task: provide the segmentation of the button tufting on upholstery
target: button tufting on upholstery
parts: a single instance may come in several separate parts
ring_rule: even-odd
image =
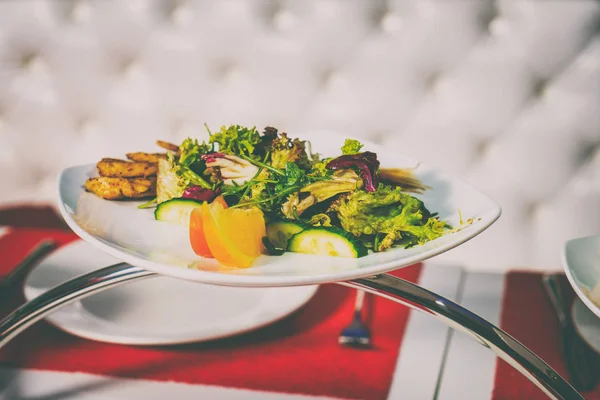
[[[184,25],[189,22],[192,18],[193,14],[191,8],[181,1],[174,1],[171,7],[169,14],[171,22],[176,25]]]
[[[230,81],[228,82],[234,81],[238,79],[242,76],[242,72],[240,67],[233,63],[229,62],[230,63],[226,62],[221,64],[218,68],[217,73],[220,78],[225,81]]]
[[[283,31],[290,30],[295,26],[297,21],[295,15],[291,11],[284,9],[279,9],[273,14],[272,21],[273,26],[278,30]]]
[[[80,136],[86,136],[90,134],[94,131],[95,127],[95,123],[93,119],[86,117],[82,117],[77,120],[76,125],[76,133],[77,131]]]
[[[497,16],[490,21],[488,28],[489,33],[495,36],[502,36],[507,34],[510,30],[510,23],[507,19],[500,16]]]
[[[89,1],[79,0],[73,3],[70,14],[71,20],[75,23],[80,24],[85,23],[90,21],[93,9],[93,8]]]
[[[324,88],[329,89],[334,88],[341,84],[345,81],[343,77],[342,73],[334,69],[329,69],[322,73],[321,80],[321,84]]]
[[[122,63],[121,65],[120,72],[122,76],[126,78],[130,78],[134,76],[139,74],[141,71],[141,65],[136,60],[132,59],[125,59]]]
[[[34,53],[25,53],[21,59],[21,68],[31,73],[39,73],[47,71],[47,66],[40,56]]]
[[[539,215],[542,210],[543,206],[540,204],[536,203],[532,203],[527,206],[526,211],[528,218],[533,219],[534,219]]]
[[[396,13],[390,12],[386,12],[382,17],[380,21],[380,25],[382,30],[386,32],[392,33],[400,31],[402,27],[402,20],[400,16]]]
[[[534,82],[532,92],[535,97],[542,97],[546,95],[547,95],[548,89],[548,80],[539,78],[538,80]]]
[[[475,152],[477,157],[481,159],[481,158],[485,157],[485,156],[489,150],[490,144],[490,142],[486,140],[480,140],[475,147]]]
[[[25,53],[21,58],[20,65],[22,69],[30,69],[32,64],[34,64],[37,57],[35,54],[31,53]]]
[[[424,84],[425,88],[430,91],[438,91],[441,85],[442,80],[442,76],[441,73],[436,72],[432,72],[425,77]]]

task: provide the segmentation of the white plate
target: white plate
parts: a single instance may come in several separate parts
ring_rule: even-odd
[[[398,248],[356,259],[287,253],[280,257],[261,256],[250,269],[234,268],[220,266],[214,259],[198,258],[191,249],[186,228],[154,220],[152,210],[140,210],[136,208],[141,202],[124,202],[106,201],[84,191],[82,183],[96,172],[93,165],[72,167],[63,171],[59,178],[59,209],[70,227],[82,238],[98,248],[130,264],[166,275],[213,284],[237,286],[283,286],[302,285],[347,280],[381,273],[421,261],[449,250],[476,236],[497,220],[501,212],[500,207],[488,197],[469,185],[426,165],[420,164],[415,173],[424,183],[432,188],[420,197],[428,208],[456,226],[459,222],[459,208],[465,218],[475,218],[476,222],[455,233],[449,234],[423,245],[407,249]],[[337,155],[345,137],[329,132],[315,132],[299,136],[311,142],[313,150],[325,155]],[[397,154],[401,149],[387,149],[367,143],[364,149],[376,152],[383,167],[415,167],[419,162]]]
[[[285,288],[237,288],[209,285],[166,277],[156,277],[123,285],[98,294],[66,307],[50,315],[47,320],[60,329],[81,337],[106,342],[141,345],[159,345],[189,343],[226,337],[256,329],[278,320],[294,312],[308,302],[316,292],[318,286],[308,286]],[[77,241],[54,252],[36,267],[25,280],[24,291],[26,299],[31,300],[52,287],[78,275],[119,261],[83,241]]]
[[[566,243],[562,254],[563,266],[568,280],[578,296],[587,307],[600,318],[600,305],[593,302],[589,296],[595,287],[600,299],[600,282],[600,235],[575,239],[571,240]]]
[[[583,339],[587,342],[590,347],[600,354],[600,320],[589,308],[585,306],[581,300],[576,298],[572,307],[572,317],[573,323],[577,331]]]

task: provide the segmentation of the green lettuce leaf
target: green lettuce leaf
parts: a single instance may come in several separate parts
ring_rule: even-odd
[[[337,201],[334,207],[343,228],[356,236],[370,236],[385,235],[383,239],[378,241],[378,247],[375,251],[381,251],[395,244],[409,247],[426,243],[443,235],[450,226],[432,215],[424,205],[422,201],[404,192],[399,188],[380,184],[376,192],[355,191]]]

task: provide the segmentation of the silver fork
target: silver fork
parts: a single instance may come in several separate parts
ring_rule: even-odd
[[[371,334],[369,329],[362,317],[362,311],[364,303],[365,292],[361,290],[357,290],[352,321],[348,326],[343,329],[337,341],[342,345],[352,347],[367,348],[371,347]]]
[[[56,248],[58,243],[53,240],[47,239],[37,244],[14,269],[0,281],[0,300],[4,300],[12,294],[17,287],[20,287],[20,283],[32,268],[48,254]]]

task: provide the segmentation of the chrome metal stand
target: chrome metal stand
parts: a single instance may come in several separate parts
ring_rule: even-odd
[[[441,320],[451,327],[467,334],[502,358],[544,391],[551,399],[570,400],[584,398],[548,365],[528,349],[502,330],[457,304],[419,286],[388,274],[382,274],[376,276],[337,283],[342,285],[366,291],[429,314]],[[54,311],[68,304],[113,287],[132,281],[152,277],[158,274],[121,263],[82,275],[53,288],[22,306],[0,321],[0,348],[25,329]]]

